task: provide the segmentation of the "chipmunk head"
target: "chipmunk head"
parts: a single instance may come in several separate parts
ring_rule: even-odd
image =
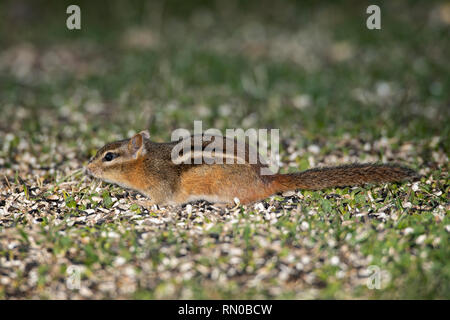
[[[125,168],[133,168],[132,163],[137,161],[146,153],[145,144],[145,140],[150,138],[148,131],[143,131],[128,139],[109,143],[98,150],[96,154],[89,162],[86,168],[87,173],[95,177],[110,183],[124,184],[128,180],[127,177],[128,170]],[[123,164],[128,164],[131,166],[126,166]]]

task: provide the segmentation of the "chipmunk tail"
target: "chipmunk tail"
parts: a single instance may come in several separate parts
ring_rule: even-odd
[[[409,180],[415,180],[421,177],[413,170],[397,164],[353,164],[344,166],[317,168],[290,174],[277,174],[272,177],[272,186],[274,193],[298,189],[319,190],[332,187],[341,187],[358,185],[362,185],[368,183],[376,183],[397,182]]]

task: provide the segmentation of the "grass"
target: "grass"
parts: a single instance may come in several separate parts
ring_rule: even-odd
[[[0,299],[130,298],[143,299],[182,298],[343,299],[450,299],[448,174],[449,124],[448,6],[438,1],[383,3],[381,31],[366,30],[364,4],[330,3],[255,2],[193,3],[184,6],[174,1],[129,4],[116,1],[106,7],[82,1],[82,31],[68,31],[65,27],[65,3],[3,1],[0,5],[0,108]],[[282,172],[292,172],[316,166],[357,162],[393,161],[408,165],[424,175],[420,182],[298,192],[288,195],[276,195],[253,206],[222,209],[200,202],[178,208],[142,206],[138,194],[87,178],[80,169],[102,144],[148,128],[154,140],[167,141],[175,128],[193,129],[193,120],[203,120],[203,128],[280,128]],[[381,289],[368,289],[367,283],[373,267],[380,271]],[[67,284],[71,266],[80,274],[80,286],[71,290]],[[7,31],[14,22],[15,32]]]

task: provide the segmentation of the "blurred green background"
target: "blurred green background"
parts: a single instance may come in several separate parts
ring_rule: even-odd
[[[69,31],[66,27],[66,7],[74,1],[3,1],[0,5],[0,55],[1,109],[0,129],[4,132],[22,130],[33,132],[45,130],[62,138],[84,137],[87,144],[94,130],[103,140],[111,131],[126,136],[128,131],[149,128],[154,138],[169,139],[171,130],[180,127],[192,129],[194,119],[203,120],[204,125],[221,129],[238,127],[281,128],[281,136],[294,137],[307,144],[311,141],[321,142],[338,139],[344,132],[368,141],[383,136],[414,140],[441,136],[440,145],[448,152],[449,118],[449,4],[441,1],[400,1],[379,3],[382,14],[382,30],[369,30],[365,27],[367,2],[361,1],[116,1],[80,1],[82,30]]]

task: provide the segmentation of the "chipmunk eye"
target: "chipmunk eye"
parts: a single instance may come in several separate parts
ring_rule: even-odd
[[[106,161],[110,161],[117,157],[117,154],[109,152],[104,156],[103,160]]]

